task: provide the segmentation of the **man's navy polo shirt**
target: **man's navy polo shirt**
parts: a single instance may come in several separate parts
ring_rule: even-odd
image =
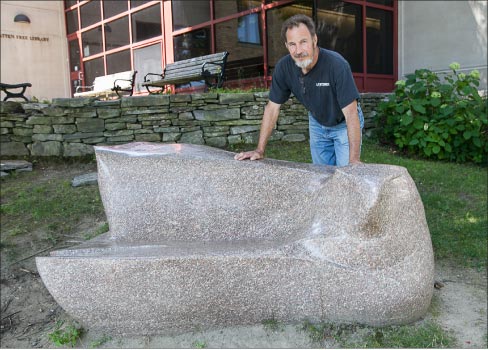
[[[286,103],[292,92],[297,98],[317,120],[321,124],[325,126],[334,126],[343,122],[345,117],[341,109],[360,97],[359,93],[355,84],[349,64],[341,55],[333,51],[320,48],[318,62],[305,76],[289,54],[279,60],[274,70],[269,99],[273,102],[279,104]]]

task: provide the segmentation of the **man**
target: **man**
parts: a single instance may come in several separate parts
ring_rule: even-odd
[[[340,166],[351,164],[360,163],[361,131],[364,121],[361,110],[358,104],[359,94],[354,82],[349,64],[342,56],[335,52],[317,47],[317,37],[312,19],[304,15],[299,14],[289,18],[283,23],[281,35],[290,54],[280,59],[277,64],[274,73],[268,103],[265,108],[257,147],[254,151],[242,152],[236,155],[234,159],[241,160],[247,159],[256,160],[264,158],[265,147],[279,116],[280,106],[289,99],[292,92],[309,112],[309,128],[311,153],[313,163]]]

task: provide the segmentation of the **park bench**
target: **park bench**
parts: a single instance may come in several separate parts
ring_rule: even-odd
[[[123,145],[95,147],[98,169],[98,184],[110,231],[76,246],[53,251],[50,256],[36,258],[38,271],[46,287],[64,310],[87,327],[106,332],[145,335],[208,329],[246,324],[259,324],[268,318],[282,322],[325,321],[385,325],[409,323],[422,317],[429,307],[434,287],[434,265],[432,245],[422,202],[414,182],[405,168],[391,165],[361,164],[340,168],[267,159],[256,161],[236,161],[234,153],[201,145],[137,142]]]
[[[33,85],[30,83],[10,84],[0,83],[0,88],[6,95],[3,101],[5,101],[10,98],[22,98],[26,101],[28,101],[24,94],[26,90],[27,87],[31,87]],[[18,92],[12,92],[11,90],[19,89],[22,88],[22,91]]]
[[[127,96],[132,96],[135,82],[135,77],[138,71],[127,71],[96,77],[92,86],[78,86],[74,95],[74,97],[97,97],[101,96],[107,98],[110,96],[117,95],[118,97]],[[87,91],[80,91],[85,90]]]
[[[167,64],[162,74],[154,73],[149,73],[144,77],[144,81],[141,85],[145,87],[151,93],[160,92],[162,88],[167,85],[182,84],[188,83],[194,81],[204,80],[206,85],[210,87],[221,87],[224,81],[228,52],[222,52],[179,61]],[[150,90],[155,87],[157,90]]]

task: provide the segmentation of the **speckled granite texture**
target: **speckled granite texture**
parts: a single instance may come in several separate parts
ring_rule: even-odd
[[[63,308],[87,327],[119,334],[143,334],[170,333],[232,325],[257,323],[273,318],[284,322],[308,320],[317,321],[357,322],[373,325],[403,324],[421,318],[429,306],[433,290],[434,263],[431,241],[420,196],[406,169],[397,166],[365,164],[339,168],[266,159],[261,161],[234,161],[233,153],[205,146],[182,144],[133,143],[125,145],[96,147],[99,186],[111,231],[77,247],[54,252],[48,257],[37,257],[38,270],[47,288]]]

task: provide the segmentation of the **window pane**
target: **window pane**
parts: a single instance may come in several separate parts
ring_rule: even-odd
[[[106,43],[105,41],[106,49],[108,50],[127,45],[130,43],[129,34],[129,28],[128,15],[119,19],[109,23],[105,24],[105,35]]]
[[[172,0],[173,24],[173,30],[177,30],[183,28],[196,25],[210,20],[210,8],[209,1],[193,0]]]
[[[319,0],[317,11],[317,31],[319,46],[335,51],[341,54],[349,63],[353,72],[363,72],[362,57],[362,10],[360,5],[343,2],[344,1]]]
[[[247,43],[261,45],[260,20],[259,14],[255,13],[238,18],[237,35],[239,42],[243,43]]]
[[[386,74],[393,74],[393,25],[392,12],[371,8],[367,8],[366,31],[367,57],[367,73]]]
[[[86,57],[102,52],[102,37],[101,26],[100,26],[86,32],[82,33],[82,37],[83,57]]]
[[[210,28],[206,27],[198,30],[174,37],[174,61],[177,61],[185,59],[207,55],[211,53],[210,42]]]
[[[262,76],[264,75],[264,71],[263,48],[261,44],[259,15],[254,14],[230,20],[222,23],[216,24],[215,30],[216,40],[216,52],[229,51],[228,62],[226,69],[226,80],[234,80]]]
[[[75,10],[69,11],[66,13],[67,29],[67,34],[75,33],[79,28],[78,27],[78,11],[76,8]]]
[[[98,1],[92,1],[80,7],[81,22],[82,28],[89,26],[98,22],[101,21],[101,16],[100,1],[96,0]]]
[[[154,37],[160,36],[162,32],[161,19],[160,4],[147,8],[143,10],[137,12],[132,15],[132,34],[133,42],[137,42]]]
[[[88,61],[84,63],[85,85],[88,85],[86,86],[92,85],[96,77],[105,75],[104,70],[103,58],[101,57],[96,59]]]
[[[77,1],[75,0],[66,0],[64,1],[65,5],[65,9],[77,4]]]
[[[107,74],[111,74],[121,72],[127,71],[131,70],[130,54],[130,50],[126,50],[112,54],[106,56],[107,62]]]
[[[133,8],[139,6],[140,6],[151,1],[152,0],[131,0],[130,3],[131,8]]]
[[[126,11],[128,10],[127,4],[128,6],[128,4],[126,0],[104,0],[103,2],[104,14],[104,18],[108,18],[116,15]]]
[[[371,3],[379,4],[387,6],[393,6],[393,0],[366,0]]]
[[[139,72],[136,76],[135,91],[147,91],[146,88],[140,86],[141,83],[144,82],[144,77],[147,73],[151,73],[162,74],[162,63],[161,44],[159,43],[157,44],[141,48],[134,50],[134,69]]]
[[[268,47],[268,60],[270,68],[273,68],[278,60],[289,53],[281,39],[281,26],[286,19],[296,14],[304,14],[312,18],[312,10],[313,0],[305,0],[303,1],[297,1],[294,4],[277,8],[267,11],[267,32],[266,30]]]
[[[233,1],[225,0],[215,0],[214,7],[215,18],[219,18],[234,14],[251,9],[256,7],[260,7],[261,3],[261,0],[237,0]]]
[[[80,50],[78,40],[72,40],[70,41],[69,42],[69,48],[70,66],[70,70],[71,72],[80,70]]]

